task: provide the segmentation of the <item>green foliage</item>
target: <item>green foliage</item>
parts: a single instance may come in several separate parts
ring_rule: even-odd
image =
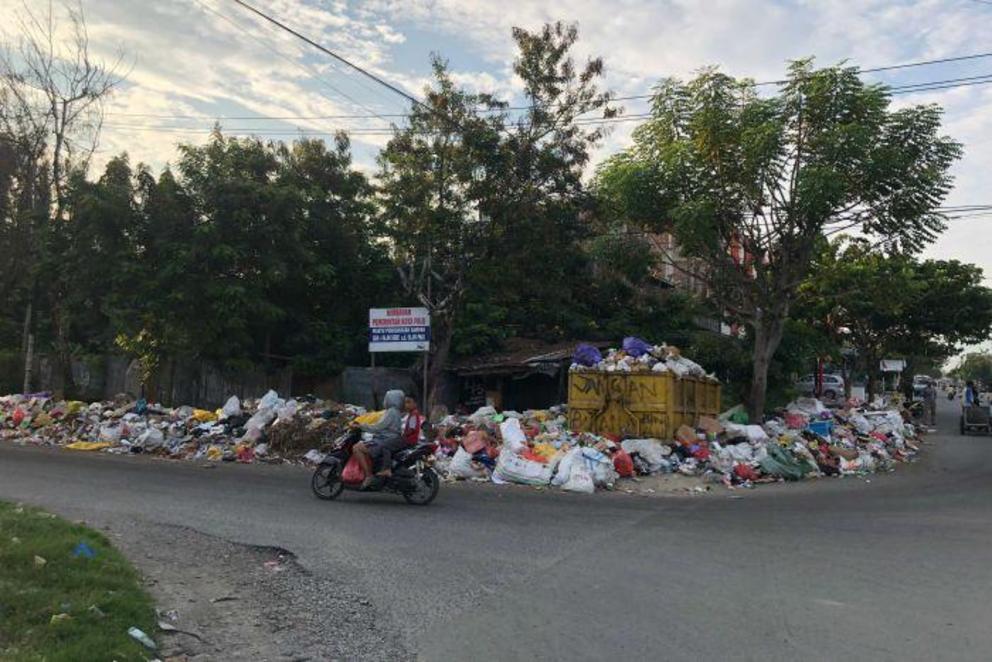
[[[938,107],[926,106],[890,110],[890,97],[883,87],[863,83],[855,67],[814,68],[810,59],[795,62],[776,96],[760,96],[751,80],[738,80],[710,69],[686,83],[669,78],[658,83],[652,103],[652,118],[634,131],[634,146],[608,160],[598,171],[596,185],[604,207],[626,220],[673,233],[683,251],[705,263],[701,272],[722,310],[752,327],[755,336],[751,416],[762,413],[768,366],[783,337],[785,322],[819,245],[826,234],[853,227],[910,253],[920,250],[945,227],[937,209],[951,187],[950,165],[960,156],[960,144],[939,134],[941,113]]]
[[[904,356],[915,363],[931,363],[943,361],[961,349],[962,345],[984,341],[992,331],[992,290],[982,285],[983,273],[979,267],[954,261],[920,260],[902,253],[888,254],[876,250],[865,240],[850,240],[841,238],[824,248],[816,260],[811,274],[801,288],[801,308],[806,319],[839,342],[848,342],[856,348],[870,377],[877,377],[879,359]]]
[[[155,615],[151,598],[142,589],[138,574],[102,534],[86,527],[75,525],[38,509],[0,502],[0,619],[0,658],[12,661],[49,660],[59,662],[94,659],[145,660],[148,652],[126,634],[131,626],[154,636]],[[85,543],[96,552],[94,558],[74,557],[72,552],[79,543]],[[65,613],[70,617],[66,620],[52,623],[52,616]],[[47,562],[39,565],[34,557],[40,557]]]
[[[950,371],[950,375],[956,378],[966,381],[979,381],[984,385],[992,384],[992,353],[986,352],[972,352],[964,355],[956,367]]]

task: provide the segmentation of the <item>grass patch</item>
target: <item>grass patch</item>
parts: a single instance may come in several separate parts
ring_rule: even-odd
[[[130,638],[126,630],[134,626],[153,636],[155,621],[153,602],[141,587],[138,574],[102,534],[83,526],[73,524],[44,511],[30,507],[0,502],[0,659],[21,662],[66,662],[153,659],[155,655]],[[93,558],[73,554],[79,543],[85,543],[95,554]]]

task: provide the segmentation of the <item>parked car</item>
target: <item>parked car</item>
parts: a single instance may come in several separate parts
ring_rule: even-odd
[[[843,379],[840,375],[830,374],[824,374],[822,378],[822,395],[825,399],[832,400],[843,396],[845,389],[845,384]],[[802,395],[814,395],[816,388],[816,376],[811,374],[802,378],[796,382],[795,387]]]

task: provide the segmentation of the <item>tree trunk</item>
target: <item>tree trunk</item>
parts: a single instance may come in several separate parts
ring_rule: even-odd
[[[436,322],[432,319],[434,326],[432,330],[432,337],[434,341],[434,351],[430,353],[430,360],[428,368],[428,391],[425,395],[425,408],[424,415],[429,415],[430,409],[437,400],[437,396],[444,370],[449,358],[452,342],[453,322],[449,320],[440,320]]]
[[[878,362],[874,355],[866,352],[865,356],[867,372],[866,401],[870,404],[874,399],[877,392]]]
[[[752,358],[753,364],[752,381],[748,406],[748,412],[752,423],[759,423],[763,420],[767,393],[767,375],[771,360],[782,339],[787,311],[759,314],[753,325],[755,337]]]

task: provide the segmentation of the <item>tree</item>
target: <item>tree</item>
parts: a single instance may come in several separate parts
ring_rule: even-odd
[[[842,337],[855,348],[868,374],[868,397],[875,396],[881,359],[895,357],[908,358],[908,375],[914,373],[913,365],[921,361],[941,362],[960,350],[962,345],[986,340],[992,330],[992,290],[982,285],[982,270],[977,266],[954,261],[918,260],[906,254],[887,254],[873,248],[866,239],[840,239],[825,247],[815,261],[810,275],[801,288],[799,306],[808,320],[821,327],[829,327],[837,337]]]
[[[55,226],[47,230],[57,232],[65,219],[70,180],[75,172],[85,172],[96,145],[102,123],[103,103],[120,81],[119,71],[123,56],[108,64],[95,61],[90,55],[88,34],[81,6],[65,6],[72,29],[66,41],[59,41],[53,7],[50,1],[46,12],[32,9],[26,3],[16,21],[21,40],[15,48],[8,44],[0,49],[0,125],[3,133],[16,138],[27,161],[21,172],[23,209],[38,210],[43,202],[50,205],[47,221]],[[57,290],[49,296],[49,317],[53,328],[57,370],[56,392],[62,392],[65,378],[71,379],[69,337],[72,320]],[[42,236],[29,214],[21,234],[21,243],[27,256],[35,260],[41,259]],[[36,295],[34,276],[39,265],[32,263],[27,267],[31,277],[27,290],[24,323],[25,347],[30,347],[27,337],[33,327],[33,313]],[[25,391],[29,389],[31,357],[26,355]]]
[[[973,381],[980,382],[986,385],[992,384],[992,353],[986,352],[973,352],[964,355],[956,367],[950,371],[950,375],[958,379],[966,381]]]
[[[499,276],[499,284],[489,283],[516,298],[506,301],[505,309],[525,309],[520,314],[551,330],[563,323],[554,308],[534,304],[571,291],[563,286],[575,240],[581,233],[582,175],[591,147],[602,138],[602,128],[586,129],[575,120],[595,110],[610,117],[609,95],[598,92],[596,82],[603,70],[601,60],[595,59],[578,68],[569,54],[577,38],[577,29],[557,23],[534,33],[517,28],[512,32],[519,51],[513,70],[522,81],[528,110],[516,120],[511,120],[505,104],[483,94],[471,94],[456,88],[443,61],[434,59],[435,86],[427,91],[424,103],[413,106],[407,129],[398,130],[380,155],[380,196],[384,219],[406,295],[430,310],[432,321],[431,389],[446,364],[473,276],[481,270]]]
[[[598,189],[617,214],[651,228],[672,230],[683,251],[704,263],[700,274],[728,315],[749,325],[753,333],[752,380],[748,405],[752,417],[763,416],[769,366],[779,346],[790,311],[822,238],[851,228],[912,253],[934,239],[945,225],[938,208],[952,185],[948,169],[961,153],[960,144],[939,134],[941,113],[937,106],[917,106],[892,110],[886,88],[861,82],[857,68],[841,66],[815,69],[810,59],[792,63],[787,79],[774,96],[761,97],[751,80],[738,80],[708,69],[686,84],[670,78],[660,82],[652,102],[652,118],[634,131],[634,146],[609,160],[598,172]]]

